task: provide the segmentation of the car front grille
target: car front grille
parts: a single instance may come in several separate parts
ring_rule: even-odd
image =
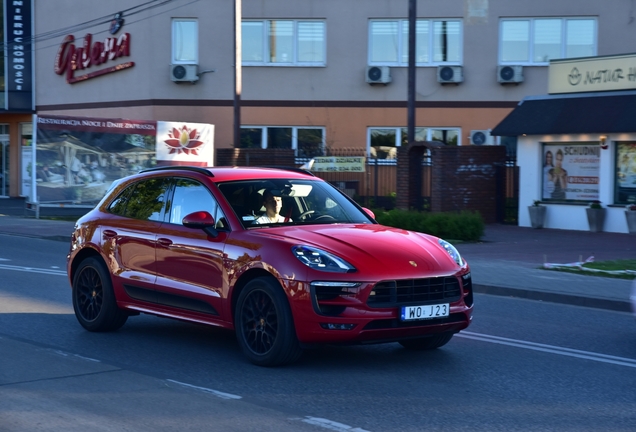
[[[428,278],[401,280],[385,281],[377,283],[371,292],[367,300],[367,306],[374,308],[381,308],[412,304],[426,304],[432,302],[453,302],[461,299],[461,290],[459,281],[455,276],[446,277]]]

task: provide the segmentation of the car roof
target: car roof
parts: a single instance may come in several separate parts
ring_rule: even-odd
[[[179,166],[161,166],[144,170],[141,172],[182,171],[193,171],[202,173],[211,177],[214,182],[222,182],[240,180],[265,179],[283,178],[290,179],[305,179],[309,178],[318,179],[310,172],[305,170],[294,168],[245,167],[228,166],[212,167]]]

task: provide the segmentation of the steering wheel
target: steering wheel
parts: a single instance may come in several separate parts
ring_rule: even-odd
[[[310,215],[315,213],[315,211],[314,210],[310,210],[302,213],[298,216],[298,219],[303,220],[304,220]]]
[[[334,220],[336,219],[332,216],[328,214],[322,214],[324,215],[320,215],[315,218],[314,221],[317,221],[321,219],[329,219]]]

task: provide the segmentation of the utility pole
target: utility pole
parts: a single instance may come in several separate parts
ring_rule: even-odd
[[[416,4],[417,0],[409,0],[408,43],[408,92],[407,115],[407,137],[408,143],[415,141],[415,99],[416,89],[415,79],[416,73],[415,64],[416,60],[415,56],[416,50]]]
[[[233,140],[233,146],[236,148],[240,147],[241,106],[242,80],[242,3],[241,5],[242,0],[234,0],[234,67],[235,71],[234,78],[234,117]]]

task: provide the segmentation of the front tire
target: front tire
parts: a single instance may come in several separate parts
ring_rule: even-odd
[[[103,262],[94,256],[82,261],[77,270],[73,279],[72,292],[73,306],[77,320],[86,330],[94,332],[104,332],[117,330],[125,324],[128,316],[125,312],[117,307],[116,301],[109,272]]]
[[[427,337],[412,339],[403,340],[398,342],[405,348],[412,350],[429,350],[438,348],[446,344],[450,341],[453,336],[453,333],[443,333]]]
[[[294,362],[301,356],[302,352],[297,339],[292,315],[288,301],[282,289],[274,279],[266,277],[260,277],[249,282],[240,293],[235,310],[235,326],[237,338],[243,352],[252,363],[261,366],[277,366]]]

